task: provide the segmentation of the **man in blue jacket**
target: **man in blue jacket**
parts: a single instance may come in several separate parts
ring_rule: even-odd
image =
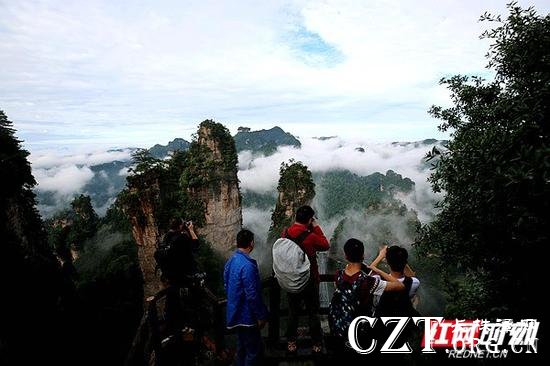
[[[238,337],[238,348],[236,358],[236,365],[259,365],[261,356],[263,352],[260,331],[267,322],[267,310],[262,299],[259,271],[256,261],[249,256],[250,252],[254,249],[254,235],[251,231],[244,229],[237,234],[237,249],[225,265],[224,274],[224,284],[227,295],[226,325],[228,329],[236,329]]]

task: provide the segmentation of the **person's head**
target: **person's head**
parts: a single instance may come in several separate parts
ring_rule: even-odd
[[[170,222],[170,230],[179,231],[180,231],[183,229],[184,225],[184,221],[180,218],[173,218]]]
[[[306,205],[299,207],[296,212],[296,222],[300,223],[301,224],[308,225],[312,222],[314,218],[315,212],[310,206]]]
[[[254,235],[251,231],[246,229],[242,229],[237,235],[237,247],[246,250],[252,251],[254,247]]]
[[[347,240],[344,246],[344,252],[347,260],[351,263],[361,263],[364,258],[364,245],[360,240],[353,238]]]
[[[408,253],[406,249],[402,247],[394,245],[387,248],[386,255],[386,260],[392,271],[402,273],[407,263],[408,257]]]

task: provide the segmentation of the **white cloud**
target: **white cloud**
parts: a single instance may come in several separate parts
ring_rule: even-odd
[[[251,255],[255,259],[260,263],[262,277],[266,277],[271,274],[271,270],[265,264],[269,263],[268,259],[271,254],[270,249],[266,245],[267,238],[271,222],[271,213],[269,210],[261,209],[254,207],[243,207],[242,213],[243,215],[243,227],[252,231],[255,235],[255,241],[256,245],[254,250]]]
[[[392,127],[403,123],[424,136],[438,133],[425,112],[432,103],[443,103],[448,99],[436,82],[442,76],[459,72],[489,75],[484,68],[487,43],[477,39],[484,26],[476,21],[485,10],[505,14],[504,1],[355,1],[351,0],[240,2],[200,1],[161,1],[153,3],[115,2],[104,0],[83,2],[22,0],[0,4],[0,65],[2,69],[0,103],[30,145],[38,141],[51,145],[61,142],[81,143],[88,140],[130,145],[148,145],[175,135],[189,137],[198,121],[211,117],[230,124],[295,123],[326,125],[336,122],[341,128],[339,135],[354,133],[349,123],[385,127],[372,129],[374,139],[381,133],[393,139],[402,129]],[[536,8],[543,13],[550,9],[549,2],[535,1]],[[325,54],[341,53],[337,62],[327,64]]]
[[[123,168],[118,172],[119,177],[120,176],[127,177],[129,174],[129,168],[125,168],[127,167]]]
[[[312,138],[301,138],[302,148],[298,149],[290,147],[280,147],[276,153],[267,157],[255,157],[247,151],[239,153],[239,177],[241,181],[241,187],[245,190],[264,192],[271,191],[276,188],[278,180],[280,164],[291,159],[303,162],[312,172],[324,172],[336,169],[346,169],[359,175],[367,175],[376,172],[385,172],[391,169],[417,182],[425,180],[427,173],[419,168],[420,162],[432,145],[420,145],[416,147],[412,145],[402,146],[370,141],[360,138],[348,139],[338,137],[323,141]],[[357,151],[358,146],[364,148],[364,153]]]
[[[127,161],[131,159],[131,149],[105,151],[96,149],[92,152],[64,153],[54,150],[42,150],[34,152],[29,155],[33,174],[37,182],[36,191],[47,195],[39,195],[39,210],[46,217],[50,216],[59,210],[67,207],[76,194],[90,194],[84,190],[86,186],[93,179],[96,174],[91,168],[96,165],[117,161]],[[117,193],[113,184],[108,183],[107,188],[107,194],[114,197]],[[98,213],[104,214],[112,199],[100,207],[96,208]],[[100,170],[96,176],[107,181],[109,177],[106,171]],[[124,167],[119,173],[124,172]]]
[[[94,174],[91,169],[85,166],[81,167],[72,165],[68,166],[64,166],[47,169],[36,169],[32,171],[38,183],[37,189],[41,191],[51,191],[56,193],[61,196],[66,196],[81,192],[82,188],[93,178]]]
[[[131,149],[125,149],[120,151],[96,151],[84,153],[68,154],[62,154],[54,150],[43,150],[31,153],[28,160],[31,162],[33,169],[47,169],[54,167],[76,165],[82,165],[91,166],[111,162],[116,160],[121,161],[127,161],[131,159]]]
[[[405,145],[375,142],[359,138],[351,139],[339,137],[323,141],[311,138],[301,138],[302,148],[280,147],[276,153],[268,157],[252,155],[249,151],[239,153],[239,177],[242,191],[248,190],[261,193],[276,191],[279,178],[279,169],[282,162],[287,162],[291,159],[302,162],[314,173],[320,173],[340,169],[348,170],[360,176],[364,176],[377,172],[384,172],[391,170],[415,181],[415,190],[408,194],[401,194],[396,197],[418,213],[419,219],[423,222],[427,222],[433,217],[434,211],[433,204],[443,196],[432,191],[430,184],[427,180],[431,171],[421,164],[421,160],[434,145],[412,144]],[[323,191],[317,187],[317,200],[322,202]],[[364,148],[364,153],[357,151],[358,146]],[[322,204],[315,206],[322,210]]]

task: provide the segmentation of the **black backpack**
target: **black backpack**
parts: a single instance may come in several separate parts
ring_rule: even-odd
[[[419,316],[418,312],[413,307],[409,294],[413,281],[411,277],[406,276],[403,282],[405,289],[401,291],[384,292],[376,308],[376,317],[387,316],[401,316],[406,317]]]
[[[359,294],[359,290],[361,286],[366,280],[368,276],[362,271],[360,273],[358,277],[352,285],[343,279],[344,270],[338,270],[336,277],[336,286],[334,294],[330,304],[328,317],[330,330],[332,335],[343,338],[347,337],[348,329],[351,322],[359,315],[366,315],[361,313],[361,300]]]

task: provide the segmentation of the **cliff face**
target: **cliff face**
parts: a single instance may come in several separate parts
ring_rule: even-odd
[[[235,246],[236,236],[242,225],[242,215],[239,190],[236,183],[233,184],[225,182],[220,182],[220,195],[212,195],[204,190],[194,193],[205,202],[205,226],[199,229],[199,233],[205,236],[208,241],[214,245],[214,248],[227,258]]]
[[[235,246],[236,235],[242,226],[242,218],[241,199],[237,175],[237,158],[235,146],[233,139],[226,128],[219,124],[212,121],[204,121],[199,128],[197,140],[193,142],[189,152],[188,161],[189,177],[187,190],[191,198],[202,202],[204,209],[204,225],[197,230],[213,245],[214,249],[225,257],[228,257]]]
[[[119,196],[122,206],[131,223],[133,236],[138,246],[138,255],[144,282],[144,297],[154,295],[160,288],[160,276],[155,270],[156,264],[154,253],[158,244],[168,229],[168,223],[173,218],[180,217],[186,220],[194,220],[197,233],[206,239],[217,253],[227,258],[235,246],[236,236],[242,225],[241,198],[239,190],[237,174],[237,156],[233,139],[225,127],[212,121],[203,121],[200,126],[196,137],[189,147],[188,151],[175,154],[168,160],[155,159],[150,153],[144,150],[137,153],[134,157],[134,174],[128,177],[127,189]]]
[[[131,223],[132,229],[132,234],[138,247],[138,257],[144,283],[143,288],[145,298],[153,295],[161,289],[160,277],[156,270],[156,262],[154,258],[154,253],[160,240],[159,230],[157,220],[157,212],[160,195],[160,187],[157,179],[137,179],[129,182],[128,190],[125,194],[124,199],[124,209]]]

